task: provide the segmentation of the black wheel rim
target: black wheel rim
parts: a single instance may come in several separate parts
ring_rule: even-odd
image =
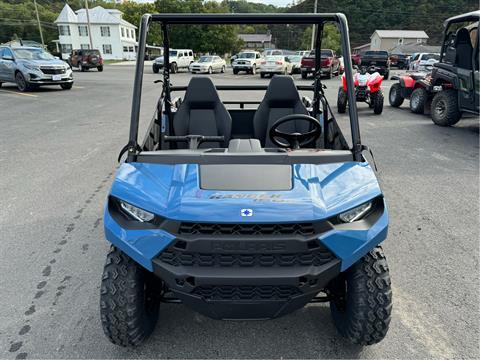
[[[19,72],[16,77],[18,87],[20,91],[24,91],[26,87],[26,83],[24,78]]]
[[[436,105],[435,107],[435,111],[439,117],[443,117],[446,111],[446,104],[444,100],[439,100]]]

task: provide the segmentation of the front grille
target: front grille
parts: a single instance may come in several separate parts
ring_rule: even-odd
[[[60,74],[64,74],[65,72],[65,68],[47,68],[41,67],[41,71],[45,74],[53,75]]]
[[[315,233],[314,223],[271,224],[227,224],[205,223],[201,223],[181,222],[179,229],[179,234],[188,235],[239,235],[243,236],[248,235],[273,235],[277,236],[286,235],[295,235],[308,236],[316,234]]]
[[[239,286],[221,285],[223,286],[200,286],[195,288],[192,293],[194,295],[199,296],[206,300],[264,300],[268,301],[275,300],[287,300],[296,295],[302,294],[298,288],[291,286],[272,286],[268,285],[256,286],[243,285]]]
[[[235,254],[201,253],[184,251],[177,249],[173,245],[159,255],[159,260],[166,264],[173,266],[202,267],[282,267],[305,266],[321,266],[335,259],[334,255],[327,249],[322,246],[316,242],[316,248],[309,251],[297,253],[273,253],[267,254],[263,253]]]

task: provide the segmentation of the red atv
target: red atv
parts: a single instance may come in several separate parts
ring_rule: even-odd
[[[381,86],[384,77],[370,67],[369,71],[366,67],[361,67],[359,71],[354,74],[354,79],[356,102],[364,102],[368,104],[370,108],[373,108],[375,114],[382,114],[384,98]],[[342,76],[342,86],[339,88],[337,102],[337,108],[339,113],[345,113],[348,100],[347,97],[347,87],[345,75],[344,73]]]
[[[428,84],[430,80],[430,74],[419,72],[416,73],[409,73],[399,76],[393,76],[391,80],[398,80],[398,83],[393,84],[390,89],[389,100],[390,105],[394,107],[399,107],[405,99],[410,99],[410,110],[415,113],[423,114],[426,104],[431,100],[429,95],[425,88]]]

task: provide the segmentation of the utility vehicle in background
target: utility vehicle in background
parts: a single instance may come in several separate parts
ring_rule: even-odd
[[[116,174],[105,206],[104,221],[105,237],[111,244],[102,276],[100,303],[101,320],[105,334],[113,343],[123,346],[136,346],[151,334],[162,312],[160,303],[181,303],[207,316],[217,319],[269,319],[287,314],[313,302],[329,302],[333,321],[340,334],[356,344],[369,345],[381,341],[387,333],[392,312],[392,292],[387,262],[379,244],[387,238],[389,213],[374,171],[362,154],[367,148],[361,141],[355,96],[346,16],[341,14],[148,14],[143,16],[140,25],[129,140],[118,156],[127,155]],[[143,141],[138,140],[143,72],[147,29],[152,22],[160,22],[167,65],[169,61],[169,33],[175,25],[301,24],[316,25],[314,85],[296,85],[291,76],[277,75],[266,85],[214,85],[209,77],[193,76],[187,86],[171,86],[169,66],[163,68],[163,87],[157,109]],[[344,57],[352,146],[348,145],[325,98],[320,73],[322,33],[325,22],[338,25]],[[249,100],[221,101],[217,91],[265,91],[263,99]],[[312,101],[300,96],[299,91],[311,91]],[[175,92],[184,94],[183,100],[171,98]],[[246,103],[257,108],[245,108]]]
[[[457,123],[461,118],[463,113],[479,114],[480,85],[479,70],[479,49],[478,28],[480,16],[480,11],[475,11],[447,19],[444,24],[444,37],[441,50],[440,60],[433,67],[431,80],[426,89],[433,97],[430,110],[432,119],[435,124],[442,126],[451,126]]]
[[[171,49],[168,57],[170,66],[169,66],[171,73],[177,73],[179,70],[184,69],[188,70],[190,66],[194,61],[194,55],[192,49]],[[161,56],[156,58],[153,62],[152,67],[152,72],[157,73],[164,67],[165,61],[166,56]]]
[[[90,69],[96,69],[100,72],[104,71],[103,70],[103,59],[101,55],[99,50],[91,49],[74,49],[71,53],[67,61],[71,68],[77,68],[82,72],[87,71]]]
[[[374,68],[368,69],[363,65],[354,75],[354,86],[355,98],[357,102],[364,102],[368,104],[370,108],[372,108],[375,114],[381,114],[383,110],[384,97],[381,86],[383,78]],[[345,113],[348,101],[348,89],[345,73],[342,76],[342,86],[339,87],[337,99],[337,108],[339,113]]]
[[[261,54],[257,51],[243,51],[238,54],[236,59],[231,63],[233,70],[233,74],[237,74],[242,71],[255,75],[258,68],[259,69],[261,64],[264,60]]]

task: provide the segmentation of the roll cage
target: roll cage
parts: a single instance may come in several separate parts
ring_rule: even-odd
[[[323,86],[321,80],[321,44],[324,23],[329,22],[336,23],[340,32],[342,52],[345,60],[344,67],[347,85],[347,93],[349,105],[349,113],[352,141],[352,148],[348,150],[315,152],[298,154],[294,151],[273,156],[235,157],[234,163],[247,163],[251,161],[265,163],[323,163],[345,161],[363,161],[362,152],[366,148],[361,143],[353,80],[353,70],[350,54],[350,46],[347,20],[344,14],[338,13],[327,13],[325,14],[146,14],[142,16],[139,29],[138,51],[137,56],[130,123],[129,142],[121,151],[119,158],[127,151],[127,162],[187,163],[209,162],[216,163],[223,163],[222,156],[217,153],[209,154],[205,153],[197,154],[183,154],[177,161],[169,158],[174,154],[170,151],[162,151],[163,154],[147,152],[143,152],[138,143],[139,120],[146,46],[146,36],[151,22],[159,22],[163,33],[164,63],[169,65],[169,28],[173,25],[191,25],[202,24],[206,25],[245,24],[291,24],[316,25],[315,42],[315,73],[313,85],[296,86],[298,90],[313,90],[312,115],[316,118],[323,110],[328,118],[329,107],[324,96]],[[170,81],[170,66],[163,66],[163,88],[157,114],[157,126],[165,128],[161,111],[163,106],[168,128],[168,133],[172,136],[173,123],[171,91],[183,91],[186,87],[172,87]],[[227,86],[217,86],[217,90],[266,90],[268,86],[256,85],[231,85]],[[251,104],[256,102],[234,102],[239,103],[242,109],[245,104]],[[326,138],[327,126],[323,126]],[[232,103],[226,100],[225,104]]]

